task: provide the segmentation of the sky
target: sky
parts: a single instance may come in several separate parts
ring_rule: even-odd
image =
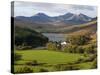
[[[80,14],[81,13],[86,15],[90,17],[96,17],[97,15],[97,7],[95,6],[79,5],[75,5],[67,4],[62,4],[48,3],[42,3],[30,2],[16,1],[14,3],[14,16],[33,16],[37,14],[38,13],[44,13],[49,16],[53,17],[56,16],[63,15],[70,12],[76,14]],[[12,7],[13,9],[13,4]]]

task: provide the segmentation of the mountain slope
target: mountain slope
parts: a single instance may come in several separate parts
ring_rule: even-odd
[[[33,24],[29,24],[26,22],[25,24],[21,23],[15,23],[15,26],[18,26],[24,28],[29,28],[35,30],[39,32],[50,32],[55,33],[53,32],[58,33],[71,33],[75,32],[73,33],[78,32],[83,30],[85,31],[89,30],[87,31],[91,31],[95,32],[97,29],[97,21],[95,20],[92,21],[84,24],[76,25],[65,26],[59,27],[60,26],[56,27],[51,25],[44,24],[46,25],[40,26],[42,25],[36,24],[34,22],[34,26]],[[35,28],[35,26],[36,26],[36,27]]]
[[[93,21],[85,24],[81,24],[80,26],[79,25],[73,26],[67,29],[67,28],[65,28],[67,31],[66,32],[70,34],[82,34],[82,33],[90,33],[93,34],[97,32],[97,21]],[[68,30],[69,29],[69,30]]]
[[[41,46],[45,45],[48,41],[48,38],[42,35],[42,34],[28,28],[23,28],[16,26],[15,27],[15,43],[16,47],[23,46],[21,47],[26,48],[26,46],[35,47]]]

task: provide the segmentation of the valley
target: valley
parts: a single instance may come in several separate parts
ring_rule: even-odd
[[[17,17],[13,17],[10,19],[14,19],[15,35],[14,57],[14,64],[12,64],[14,67],[14,73],[28,73],[33,72],[31,73],[42,72],[48,72],[61,71],[76,70],[89,69],[93,69],[97,68],[97,17],[93,18],[91,18],[83,14],[75,15],[77,14],[67,13],[67,14],[54,17],[47,16],[47,15],[43,13],[39,13],[34,16],[28,17],[19,16]]]

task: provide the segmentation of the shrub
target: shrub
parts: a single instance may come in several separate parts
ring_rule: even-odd
[[[77,46],[76,53],[84,53],[84,50],[82,46]]]
[[[65,67],[65,70],[79,70],[80,69],[78,65],[69,65]]]
[[[73,65],[69,67],[71,68],[69,69],[74,70],[79,70],[80,69],[79,65]]]
[[[61,71],[70,70],[79,70],[80,68],[78,65],[72,64],[71,65],[67,64],[65,65],[56,65],[55,68],[57,71]]]
[[[46,45],[47,49],[50,50],[57,50],[57,48],[56,43],[50,42],[49,41]]]
[[[96,54],[89,56],[83,60],[85,61],[83,62],[90,62],[94,61],[97,57],[96,58]]]
[[[64,46],[66,47],[63,47],[63,51],[67,53],[71,52],[69,51],[68,46]]]
[[[38,71],[41,72],[50,72],[46,69],[42,68]]]
[[[91,68],[93,69],[97,68],[97,59],[95,58],[94,60]]]
[[[82,58],[80,58],[73,64],[77,64],[83,62],[84,59]]]
[[[89,54],[90,53],[95,54],[97,52],[97,48],[92,44],[90,44],[86,46],[85,45],[84,50],[87,51],[85,52]]]
[[[85,50],[84,52],[84,57],[88,57],[89,56],[87,52]]]
[[[64,52],[73,53],[84,53],[84,48],[81,46],[79,46],[70,44],[64,47]]]
[[[57,71],[61,71],[61,66],[62,65],[58,64],[56,65],[55,66],[55,70]]]
[[[25,65],[35,66],[40,64],[36,61],[38,60],[34,60],[30,62],[25,63],[27,64]]]
[[[33,69],[27,66],[23,67],[22,67],[17,70],[16,73],[32,73],[33,71]]]
[[[85,34],[77,34],[79,35],[71,34],[73,35],[69,35],[67,38],[67,41],[72,44],[75,45],[84,45],[85,44],[91,39],[90,36],[89,36]]]
[[[18,61],[22,59],[22,56],[20,54],[16,53],[14,53],[14,63],[15,65],[17,60]],[[13,62],[13,61],[12,60],[12,62]]]
[[[14,58],[16,61],[21,59],[21,55],[20,55],[17,53],[15,53],[14,56]]]
[[[76,53],[77,47],[76,45],[70,45],[72,44],[68,45],[64,48],[65,53],[66,52],[73,53]]]

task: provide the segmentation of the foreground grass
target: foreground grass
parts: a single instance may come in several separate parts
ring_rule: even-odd
[[[66,66],[66,64],[69,64],[77,61],[78,59],[83,58],[85,57],[81,54],[66,53],[62,52],[53,51],[43,50],[19,50],[21,51],[17,50],[16,49],[16,53],[20,54],[21,56],[22,54],[22,59],[16,62],[17,65],[14,65],[15,73],[17,73],[17,70],[26,66],[27,66],[33,69],[33,72],[40,72],[40,69],[43,68],[48,70],[49,71],[53,71],[51,72],[56,71],[58,70],[55,69],[55,65],[59,65],[60,64],[61,65],[62,64]],[[85,63],[80,63],[76,65],[80,66],[81,69],[90,69],[91,67],[92,62],[83,62]],[[28,62],[34,61],[35,60],[39,63],[45,63],[43,65],[39,65],[35,66],[26,65],[27,61]]]
[[[55,72],[56,71],[54,67],[52,66],[45,66],[47,67],[43,66],[27,66],[33,69],[33,72],[40,72],[41,67],[42,68],[46,69],[51,72]],[[83,63],[77,64],[80,66],[81,70],[90,69],[91,69],[92,62],[85,62],[87,63]],[[15,72],[15,74],[17,70],[26,66],[27,65],[14,65]],[[69,68],[69,70],[70,70],[70,69]]]

